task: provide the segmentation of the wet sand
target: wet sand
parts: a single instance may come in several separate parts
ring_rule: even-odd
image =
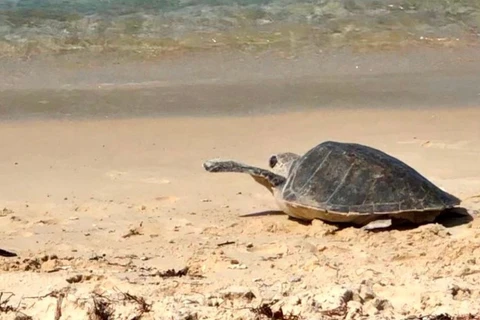
[[[478,162],[480,155],[480,110],[473,97],[451,101],[448,108],[426,104],[421,108],[421,101],[436,101],[432,94],[416,97],[416,107],[370,107],[358,96],[353,95],[355,87],[351,78],[348,94],[339,90],[338,101],[353,101],[351,106],[329,108],[313,99],[315,90],[324,88],[322,76],[299,84],[309,90],[292,92],[294,97],[306,96],[312,108],[269,113],[234,112],[227,117],[215,108],[196,118],[193,106],[181,116],[151,117],[150,113],[107,119],[71,116],[61,110],[61,117],[32,117],[26,110],[13,120],[0,123],[0,143],[2,147],[0,197],[3,209],[0,213],[0,247],[18,253],[19,258],[1,259],[0,291],[14,294],[7,303],[17,311],[0,312],[0,318],[13,319],[20,311],[36,319],[89,319],[89,314],[99,312],[100,305],[114,313],[113,319],[131,319],[143,313],[142,319],[255,319],[262,304],[272,302],[271,309],[300,314],[304,319],[339,318],[402,319],[410,315],[480,313],[477,302],[480,295],[477,260],[480,228],[478,220],[449,219],[411,229],[372,233],[354,228],[341,229],[316,221],[310,225],[300,224],[279,213],[271,195],[249,177],[236,174],[213,174],[203,171],[202,162],[210,158],[226,157],[265,167],[270,153],[287,150],[300,153],[325,140],[352,141],[377,147],[405,161],[441,187],[465,200],[463,205],[474,214],[479,209],[480,177]],[[271,82],[254,99],[247,90],[214,91],[211,84],[213,106],[218,106],[221,97],[231,96],[230,105],[243,95],[260,103],[289,96]],[[436,78],[426,73],[431,92],[440,92],[441,81],[450,95],[475,91],[474,82],[447,82],[449,72]],[[110,101],[115,110],[127,110],[134,98],[128,101],[126,91],[136,95],[137,90],[125,89],[123,99]],[[161,276],[168,269],[181,270],[189,268],[186,276]],[[402,82],[408,98],[415,87],[412,77]],[[24,94],[24,111],[39,96]],[[185,90],[191,97],[207,89],[194,86],[195,90]],[[150,111],[155,101],[164,106],[158,97],[148,100]],[[58,109],[69,110],[67,97]],[[97,99],[98,109],[102,108],[108,100]],[[380,77],[374,83],[390,85]],[[395,82],[403,78],[399,75],[388,78]],[[1,92],[8,99],[14,90]],[[356,98],[362,108],[352,108]],[[475,76],[465,71],[463,79]],[[165,92],[161,86],[150,92]],[[363,81],[362,88],[374,90]],[[84,96],[93,105],[95,98]],[[393,96],[402,97],[400,88]],[[279,95],[266,98],[272,91]],[[134,297],[143,297],[147,305]]]
[[[312,110],[334,108],[370,108],[419,109],[436,107],[447,108],[461,106],[474,107],[480,104],[479,88],[474,84],[480,82],[480,47],[473,47],[458,49],[420,47],[402,51],[361,53],[344,50],[286,57],[265,54],[259,55],[221,52],[205,54],[189,54],[173,57],[141,61],[113,54],[109,56],[73,55],[36,58],[28,61],[4,60],[0,68],[0,115],[2,120],[43,119],[81,119],[183,116],[234,116],[261,115],[291,111]]]

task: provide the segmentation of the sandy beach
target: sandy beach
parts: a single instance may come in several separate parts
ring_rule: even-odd
[[[478,52],[474,48],[461,52],[427,53],[340,56],[280,61],[252,59],[228,63],[212,58],[196,65],[194,60],[129,64],[119,60],[85,62],[58,58],[50,71],[44,61],[5,62],[0,69],[0,147],[0,248],[15,252],[19,257],[0,258],[0,319],[392,319],[416,318],[445,313],[451,315],[480,314],[480,288],[478,258],[480,243],[480,223],[476,216],[480,209],[480,116],[478,88]],[[318,221],[303,225],[281,213],[270,193],[246,175],[207,173],[202,167],[203,161],[221,156],[266,168],[271,153],[290,151],[301,154],[325,140],[363,143],[380,149],[406,162],[440,187],[464,200],[462,204],[475,218],[448,217],[414,228],[369,232],[353,227],[341,228]]]
[[[2,319],[14,319],[20,312],[37,319],[86,319],[102,306],[114,313],[113,317],[89,319],[141,319],[173,319],[261,319],[259,306],[275,302],[270,309],[299,315],[304,319],[343,318],[401,319],[406,317],[441,313],[460,314],[480,312],[476,302],[480,295],[477,260],[480,226],[478,220],[457,225],[434,223],[407,230],[395,230],[373,233],[354,228],[339,229],[316,220],[312,225],[300,224],[275,211],[277,207],[271,195],[248,176],[229,174],[209,174],[200,166],[204,160],[220,156],[233,158],[264,167],[270,153],[286,150],[302,153],[323,140],[353,141],[377,147],[409,163],[438,185],[463,199],[480,194],[480,143],[479,109],[458,107],[454,110],[432,109],[426,111],[328,110],[226,119],[208,118],[172,118],[82,121],[37,121],[2,123],[0,133],[3,156],[0,165],[2,206],[0,232],[1,247],[18,253],[19,257],[2,259],[0,277],[1,307],[12,306],[12,312],[1,312]],[[464,206],[473,211],[480,209],[480,198],[465,199]],[[175,269],[172,277],[162,276],[168,269]],[[187,267],[187,276],[175,275]]]

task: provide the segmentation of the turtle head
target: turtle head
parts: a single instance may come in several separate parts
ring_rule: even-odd
[[[285,153],[280,153],[272,155],[269,160],[269,167],[277,174],[286,177],[288,177],[290,169],[294,163],[294,162],[300,158],[300,156],[294,153],[287,152]]]

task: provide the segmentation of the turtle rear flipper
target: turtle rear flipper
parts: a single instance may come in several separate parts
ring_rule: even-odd
[[[276,174],[268,170],[256,167],[250,166],[245,164],[230,160],[225,160],[213,159],[206,161],[203,165],[204,169],[210,172],[231,172],[246,173],[250,175],[259,183],[267,187],[270,191],[274,188],[285,183],[286,179],[285,177]]]

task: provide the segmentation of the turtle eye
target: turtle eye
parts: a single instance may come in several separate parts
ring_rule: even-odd
[[[271,156],[269,160],[269,166],[272,168],[274,168],[278,161],[277,157],[274,155],[275,156]]]

